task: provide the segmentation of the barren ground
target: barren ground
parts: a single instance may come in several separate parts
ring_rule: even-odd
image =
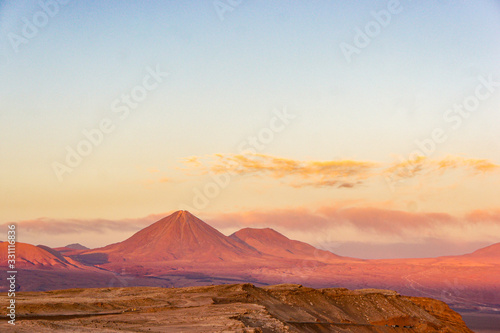
[[[5,319],[5,312],[2,308],[1,332],[221,332],[431,332],[470,333],[459,315],[451,310],[445,303],[425,298],[404,297],[392,291],[379,290],[315,289],[294,285],[281,285],[259,288],[249,284],[178,288],[137,287],[121,288],[73,289],[42,292],[22,292],[17,294],[17,318],[15,326],[9,325]],[[7,301],[3,294],[2,304]]]

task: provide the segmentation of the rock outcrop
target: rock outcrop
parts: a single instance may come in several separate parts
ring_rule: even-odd
[[[473,333],[464,324],[461,317],[443,303],[435,300],[402,296],[392,291],[371,289],[361,290],[350,290],[342,288],[326,289],[316,289],[290,284],[260,287],[249,284],[178,288],[151,288],[145,287],[61,290],[57,291],[18,293],[18,322],[14,329],[5,323],[0,324],[1,332],[89,332],[93,331],[114,332],[122,331],[145,332],[340,332],[348,333],[391,332],[425,333],[429,332],[454,333]],[[5,317],[5,308],[1,313]]]

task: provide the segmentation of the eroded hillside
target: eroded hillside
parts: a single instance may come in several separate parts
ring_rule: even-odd
[[[461,317],[440,301],[402,296],[393,291],[377,290],[319,289],[307,288],[300,285],[279,285],[259,288],[249,284],[178,288],[131,287],[127,288],[77,289],[42,292],[24,292],[17,295],[18,324],[14,327],[2,321],[1,332],[124,332],[276,332],[414,332],[473,333],[464,324]]]

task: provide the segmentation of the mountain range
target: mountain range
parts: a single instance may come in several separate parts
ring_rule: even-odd
[[[33,291],[83,287],[142,286],[180,287],[232,283],[252,283],[259,286],[284,283],[298,283],[317,288],[345,287],[354,289],[365,288],[393,289],[405,295],[432,297],[446,302],[456,309],[467,311],[498,312],[500,308],[500,242],[466,255],[416,259],[365,260],[339,256],[333,253],[318,249],[306,243],[290,239],[272,229],[245,228],[227,236],[186,211],[178,211],[141,230],[126,240],[100,248],[88,249],[78,244],[54,249],[48,247],[17,243],[16,266],[19,272],[19,290]],[[7,266],[6,250],[7,243],[0,243],[0,266]]]

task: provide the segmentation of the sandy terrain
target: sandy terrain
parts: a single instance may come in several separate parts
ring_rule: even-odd
[[[318,290],[297,285],[281,285],[259,288],[249,284],[179,288],[154,288],[148,287],[81,289],[41,292],[22,292],[17,295],[17,321],[15,327],[2,320],[0,327],[1,332],[205,332],[415,332],[471,333],[462,321],[460,316],[448,308],[446,304],[435,300],[407,298],[391,291],[377,290],[366,290],[328,289]],[[1,317],[5,318],[4,309]]]

